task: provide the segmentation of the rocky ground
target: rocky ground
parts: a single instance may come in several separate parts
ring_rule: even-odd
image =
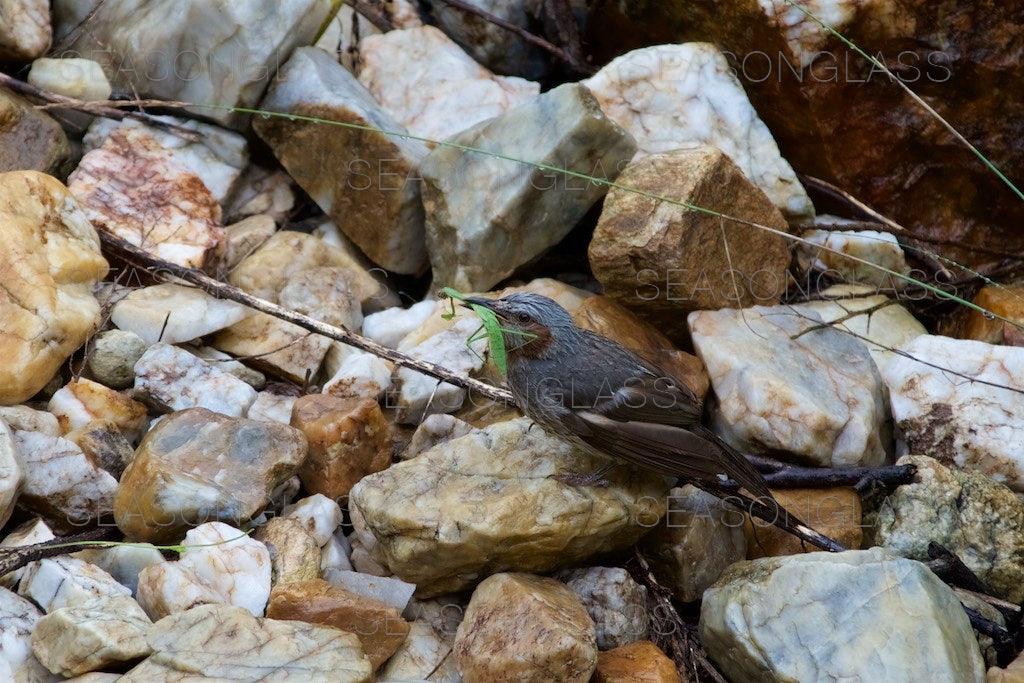
[[[899,81],[944,115],[1014,181],[1024,177],[1022,9],[974,3],[818,2],[398,1],[260,0],[0,0],[0,680],[616,681],[1024,680],[1019,652],[1024,581],[1024,312],[1023,202],[895,81]],[[496,393],[455,376],[503,385],[475,314],[435,295],[444,286],[491,296],[526,290],[555,298],[580,326],[612,337],[684,381],[705,404],[705,423],[759,465],[784,507],[850,550],[825,554],[687,483],[619,465],[601,486],[576,486],[560,474],[597,470],[602,462],[543,432]],[[872,64],[800,9],[839,29],[880,61]],[[405,357],[436,364],[453,384],[409,367]]]

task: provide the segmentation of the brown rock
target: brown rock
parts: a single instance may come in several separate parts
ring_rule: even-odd
[[[287,517],[274,517],[258,529],[254,535],[255,540],[262,542],[270,552],[274,585],[320,579],[321,548],[313,536],[301,522]]]
[[[1006,668],[992,667],[986,672],[985,683],[1024,683],[1024,653],[1012,661]]]
[[[457,632],[453,651],[458,671],[466,682],[493,681],[539,682],[544,681],[582,682],[589,680],[597,664],[597,651],[595,627],[586,610],[569,588],[554,579],[519,573],[503,573],[490,576],[476,588]]]
[[[682,683],[682,679],[673,662],[651,641],[639,641],[599,653],[597,666],[591,683]]]
[[[965,309],[961,315],[963,320],[961,328],[955,336],[964,339],[971,339],[993,344],[1000,344],[1014,346],[1024,346],[1024,333],[1017,325],[1024,323],[1024,287],[989,287],[981,288],[972,302],[1000,317],[998,318],[987,317],[975,309]],[[999,318],[1005,318],[1008,322]]]
[[[859,549],[863,538],[862,515],[859,495],[851,488],[838,487],[826,489],[775,489],[771,491],[780,504],[807,525],[832,538],[849,549]],[[760,519],[754,521],[756,529],[748,518],[744,527],[747,537],[748,559],[797,554],[819,550]]]
[[[36,170],[55,175],[68,159],[69,147],[65,134],[58,123],[46,113],[35,108],[26,100],[5,90],[0,89],[0,172],[24,170]]]
[[[87,457],[116,478],[120,478],[125,468],[135,458],[135,451],[116,424],[108,420],[93,420],[84,426],[67,433],[64,438],[74,443],[85,453]]]
[[[180,539],[186,530],[205,522],[220,521],[239,526],[261,512],[271,501],[272,492],[295,473],[307,453],[306,437],[299,431],[283,424],[228,417],[200,407],[172,413],[150,430],[139,445],[135,459],[124,471],[114,501],[114,514],[118,527],[130,538],[159,543]]]
[[[305,433],[309,443],[309,454],[297,473],[309,493],[320,493],[332,499],[338,499],[347,495],[352,486],[366,475],[386,469],[391,463],[393,443],[389,427],[378,404],[370,399],[343,398],[319,394],[311,394],[299,398],[293,407],[291,425]]]
[[[409,631],[409,625],[398,610],[380,601],[336,587],[323,580],[317,580],[276,586],[272,591],[266,614],[270,619],[293,620],[326,625],[354,633],[358,636],[364,650],[375,670],[385,662],[405,640]]]
[[[653,326],[640,319],[623,306],[607,296],[598,296],[583,300],[573,315],[576,325],[611,338],[662,368],[670,375],[683,381],[702,401],[710,385],[710,381],[703,364],[697,356],[678,350],[670,339]]]
[[[92,334],[100,320],[100,306],[92,292],[92,287],[106,275],[109,266],[101,254],[97,235],[67,189],[55,179],[34,170],[0,174],[0,290],[0,359],[0,405],[11,405],[25,401],[45,386],[68,357]]]
[[[785,290],[789,253],[783,237],[629,191],[610,189],[589,249],[589,258],[595,277],[604,285],[605,293],[656,327],[678,344],[688,341],[686,313],[693,310],[777,303]],[[621,185],[692,204],[785,231],[788,223],[763,192],[754,186],[727,156],[713,147],[700,147],[649,156],[628,165],[617,181]]]

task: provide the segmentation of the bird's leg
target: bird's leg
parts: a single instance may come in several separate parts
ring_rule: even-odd
[[[570,472],[554,475],[553,478],[562,483],[573,486],[586,487],[598,486],[603,487],[608,486],[609,481],[603,477],[614,467],[614,463],[609,463],[589,473]]]

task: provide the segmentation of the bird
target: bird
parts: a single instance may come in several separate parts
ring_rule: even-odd
[[[602,476],[617,462],[625,462],[646,470],[699,483],[721,496],[729,479],[748,491],[758,502],[773,505],[775,517],[782,510],[761,474],[744,456],[701,423],[702,403],[686,384],[612,339],[578,327],[566,310],[551,298],[528,292],[517,292],[500,298],[466,297],[462,305],[478,305],[492,312],[499,319],[507,358],[506,382],[518,408],[545,431],[611,463],[596,472],[576,478],[566,477],[568,483],[603,484]],[[842,547],[787,514],[793,526],[838,550]]]

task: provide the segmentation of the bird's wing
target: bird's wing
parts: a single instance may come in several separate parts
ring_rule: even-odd
[[[572,422],[571,429],[586,443],[597,450],[643,468],[667,475],[707,481],[721,481],[721,475],[728,476],[757,497],[773,498],[762,475],[741,455],[704,427],[698,425],[692,430],[670,425],[631,420],[618,420],[593,410],[574,411],[568,418]]]
[[[594,402],[593,409],[597,412],[614,420],[646,422],[673,425],[686,428],[699,426],[702,408],[701,403],[685,384],[669,376],[647,371],[651,373],[628,379],[627,385],[621,387],[610,396]]]

